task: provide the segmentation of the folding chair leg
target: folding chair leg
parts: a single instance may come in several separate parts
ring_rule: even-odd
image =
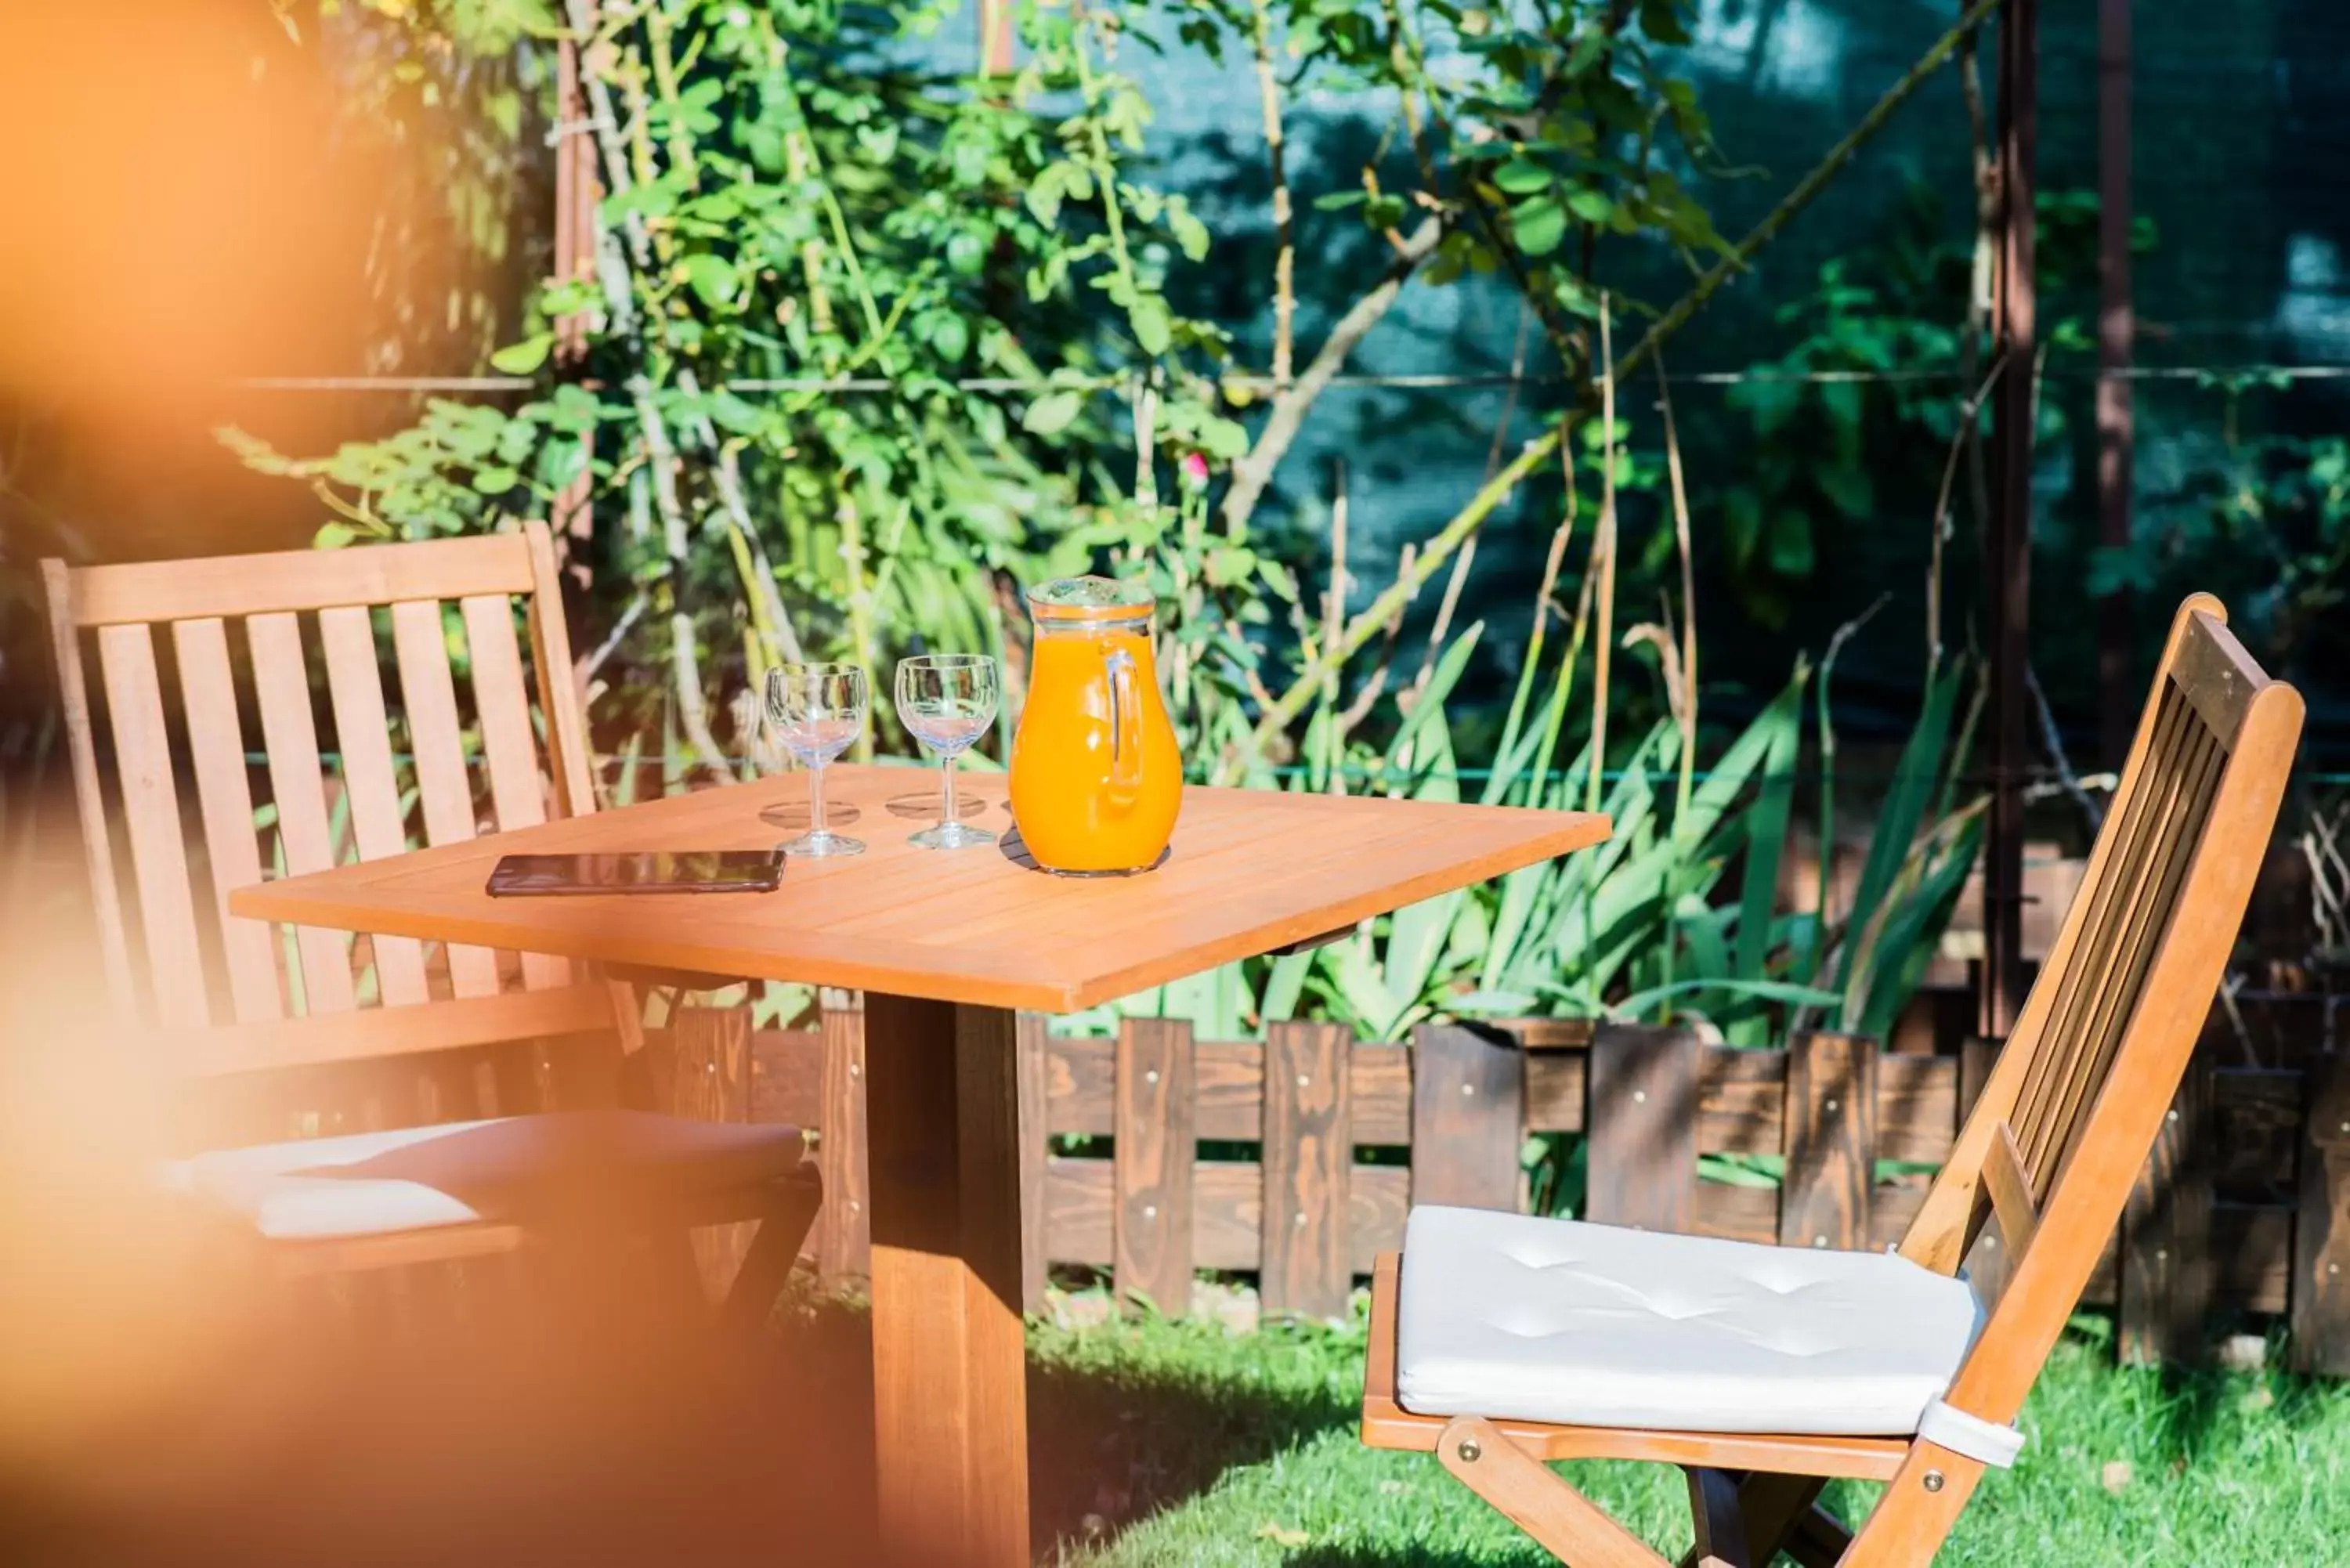
[[[1921,1439],[1913,1448],[1866,1521],[1856,1531],[1839,1561],[1840,1568],[1908,1568],[1931,1562],[1964,1508],[1982,1474],[1984,1464]]]
[[[1767,1568],[1769,1553],[1757,1554],[1752,1548],[1752,1526],[1742,1511],[1742,1488],[1738,1478],[1724,1470],[1700,1467],[1684,1467],[1695,1530],[1695,1542],[1684,1562],[1697,1568]]]
[[[1441,1435],[1437,1452],[1445,1468],[1570,1568],[1669,1568],[1666,1561],[1570,1485],[1482,1418],[1464,1417],[1451,1420]]]
[[[1796,1519],[1779,1548],[1804,1568],[1835,1568],[1852,1544],[1852,1533],[1838,1521],[1815,1503]]]
[[[772,1202],[764,1215],[722,1309],[723,1324],[731,1332],[752,1333],[765,1322],[787,1280],[821,1203],[822,1186],[812,1168],[774,1184]]]

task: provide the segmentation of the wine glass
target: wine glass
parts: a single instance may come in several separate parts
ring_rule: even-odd
[[[994,834],[960,823],[955,784],[957,757],[987,732],[997,715],[1000,677],[996,659],[985,655],[937,654],[905,658],[897,667],[895,689],[897,714],[909,731],[943,760],[943,816],[938,826],[913,835],[909,842],[928,848],[953,848],[993,843]]]
[[[766,718],[783,746],[810,770],[810,826],[806,833],[780,846],[787,855],[810,857],[845,857],[863,853],[865,843],[831,833],[827,829],[823,789],[825,767],[849,747],[862,732],[868,706],[867,673],[857,665],[842,663],[786,664],[769,671],[765,694]]]

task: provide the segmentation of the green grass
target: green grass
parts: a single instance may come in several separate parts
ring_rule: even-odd
[[[1143,1322],[1078,1330],[1032,1329],[1038,1519],[1059,1533],[1058,1560],[1072,1568],[1246,1564],[1276,1568],[1464,1568],[1551,1562],[1426,1456],[1367,1451],[1352,1430],[1361,1386],[1362,1331],[1279,1327],[1243,1336],[1211,1325]],[[2189,1563],[2246,1568],[2350,1563],[2350,1387],[2270,1372],[2184,1375],[2115,1368],[2106,1323],[2085,1317],[2059,1347],[2022,1415],[2030,1439],[2015,1469],[1986,1480],[1938,1564]],[[1566,1475],[1671,1557],[1690,1541],[1679,1474],[1661,1467],[1590,1461],[1565,1467]],[[1841,1482],[1825,1501],[1847,1520],[1866,1512],[1876,1488]]]

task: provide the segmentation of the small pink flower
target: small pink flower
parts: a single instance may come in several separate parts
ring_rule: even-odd
[[[1205,488],[1209,482],[1210,472],[1208,463],[1202,452],[1193,452],[1184,455],[1180,462],[1180,470],[1181,480],[1188,488],[1196,490]]]

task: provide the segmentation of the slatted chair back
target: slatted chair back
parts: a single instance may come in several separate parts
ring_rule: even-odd
[[[2269,841],[2297,745],[2303,709],[2297,692],[2264,675],[2229,630],[2218,601],[2197,595],[2179,608],[2116,792],[2060,935],[1948,1164],[1900,1248],[1907,1257],[1946,1272],[1955,1271],[1993,1214],[2006,1246],[2006,1286],[1949,1397],[1953,1406],[1996,1423],[2011,1421],[2085,1285],[2175,1096],[2229,957]]]
[[[108,978],[119,1003],[167,1047],[166,1067],[194,1075],[306,1064],[627,1027],[613,992],[555,958],[307,929],[282,930],[227,912],[230,893],[265,876],[323,871],[347,854],[369,859],[593,810],[588,754],[547,532],[536,523],[516,535],[344,549],[83,567],[44,562],[78,801]],[[102,781],[84,646],[94,645],[114,763],[111,792]],[[249,752],[257,748],[275,828],[257,827]],[[165,626],[177,691],[168,691],[157,650]],[[120,881],[112,822],[119,817],[131,874]],[[322,683],[334,745],[321,747],[317,694]],[[463,698],[452,656],[461,651],[468,675]],[[248,691],[258,731],[247,727],[241,691]],[[397,682],[388,680],[381,650],[389,644]]]

